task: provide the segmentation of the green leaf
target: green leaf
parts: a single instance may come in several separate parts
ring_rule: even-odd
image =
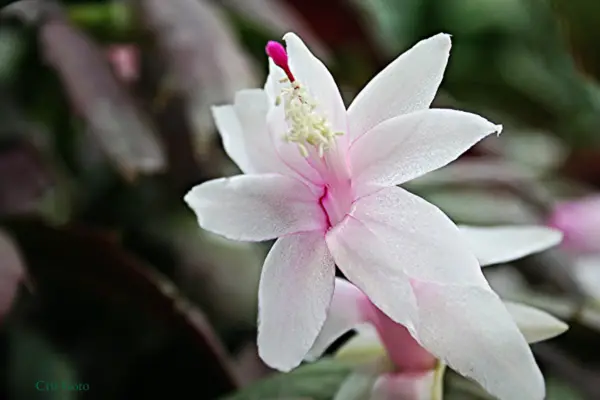
[[[96,3],[86,2],[87,3],[69,5],[66,11],[70,21],[87,32],[94,34],[94,37],[108,42],[113,41],[126,40],[131,37],[134,17],[131,7],[124,2]]]
[[[281,399],[298,399],[331,400],[344,380],[351,373],[351,367],[346,364],[329,359],[325,359],[315,363],[305,365],[289,373],[282,373],[261,381],[226,398],[226,400],[258,400]]]
[[[407,49],[413,45],[412,40],[417,34],[423,13],[425,10],[422,0],[406,0],[402,1],[388,0],[373,0],[369,1],[353,0],[354,5],[363,12],[370,23],[370,28],[374,34],[390,51],[391,55],[400,49]]]
[[[439,32],[446,32],[452,35],[453,46],[450,60],[442,88],[464,104],[465,108],[491,117],[523,126],[549,130],[571,146],[598,144],[597,130],[600,123],[600,97],[597,83],[580,74],[562,34],[561,27],[547,0],[408,0],[402,1],[386,0],[354,1],[363,5],[367,17],[371,17],[371,28],[391,58],[406,50],[419,40]],[[584,0],[565,1],[553,0],[567,5],[561,5],[559,16],[576,16],[576,9],[585,10],[587,15],[595,15],[589,6],[583,7],[572,3],[590,3]],[[578,47],[589,50],[583,56],[594,53],[596,43],[589,28],[579,27],[573,34],[585,37],[587,44]],[[587,55],[591,70],[597,57]],[[576,18],[569,26],[578,26]]]
[[[2,27],[0,30],[0,82],[9,82],[14,76],[20,60],[25,52],[25,38],[16,29],[8,27]]]
[[[547,400],[583,400],[583,396],[577,391],[573,387],[569,386],[566,382],[556,377],[547,377],[546,381],[547,391]]]

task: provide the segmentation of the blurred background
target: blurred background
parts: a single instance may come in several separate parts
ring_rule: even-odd
[[[265,43],[291,30],[299,34],[332,71],[348,103],[374,74],[419,40],[442,31],[454,35],[450,64],[435,105],[477,112],[506,127],[501,136],[486,139],[453,165],[411,183],[409,189],[435,203],[459,223],[483,225],[547,223],[566,232],[563,247],[484,271],[503,298],[518,300],[546,310],[570,323],[570,331],[556,339],[532,346],[548,382],[548,399],[600,399],[600,199],[596,193],[600,179],[600,4],[595,0],[257,0],[1,1],[0,21],[0,399],[129,399],[134,398],[331,399],[349,370],[331,361],[308,365],[281,376],[260,363],[256,350],[257,283],[262,263],[271,243],[235,243],[202,231],[181,198],[195,183],[239,172],[224,153],[210,115],[210,105],[231,102],[237,89],[262,86],[266,75]],[[447,374],[447,399],[486,399],[474,385],[451,373]],[[69,390],[52,386],[68,382]]]

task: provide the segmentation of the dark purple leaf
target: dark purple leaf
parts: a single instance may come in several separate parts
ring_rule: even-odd
[[[4,7],[0,11],[0,17],[14,17],[22,21],[27,24],[38,24],[49,12],[58,10],[58,6],[53,1],[45,0],[21,0],[12,3]]]
[[[53,184],[53,178],[47,166],[34,146],[24,141],[17,141],[4,145],[0,150],[0,214],[11,214],[32,211],[35,207],[39,199]]]
[[[158,44],[165,55],[168,69],[166,83],[168,89],[184,95],[187,101],[188,116],[193,126],[199,152],[206,148],[206,144],[210,141],[209,132],[213,131],[213,124],[210,109],[213,105],[232,101],[236,91],[245,88],[257,86],[255,70],[247,56],[237,42],[220,9],[205,0],[138,0],[134,3],[141,9],[142,21],[148,29],[155,33]]]
[[[160,171],[165,167],[165,159],[161,145],[156,138],[155,133],[143,114],[139,110],[131,97],[114,76],[103,51],[81,32],[70,25],[62,18],[54,17],[46,20],[40,28],[40,44],[47,60],[59,74],[74,108],[89,125],[100,145],[126,178],[133,178],[139,173],[152,173]]]
[[[300,36],[320,59],[327,61],[330,55],[322,43],[315,35],[309,26],[304,21],[299,13],[294,9],[285,3],[279,0],[222,0],[223,5],[231,9],[235,12],[253,21],[258,25],[263,26],[275,35],[274,40],[280,40],[283,35],[288,32],[294,32]]]
[[[328,48],[337,50],[350,49],[356,52],[366,62],[372,67],[383,67],[382,63],[383,59],[380,48],[375,41],[368,27],[369,22],[362,11],[351,1],[344,0],[280,0],[297,11]]]
[[[4,232],[0,230],[0,321],[10,309],[12,305],[20,283],[24,277],[24,267],[19,253],[12,239]]]
[[[157,327],[178,332],[179,342],[197,359],[195,375],[211,384],[206,390],[213,395],[222,395],[238,387],[238,378],[232,367],[228,354],[201,310],[183,296],[171,281],[121,246],[117,238],[109,232],[75,226],[58,228],[49,225],[37,219],[18,218],[7,221],[7,225],[26,257],[29,271],[40,296],[55,293],[61,294],[64,302],[78,299],[83,302],[93,299],[101,302],[114,310],[136,310],[134,315],[148,317],[158,323]],[[76,324],[89,316],[79,315],[70,319]],[[183,387],[193,387],[194,383],[181,381]],[[114,347],[109,347],[114,351],[105,357],[115,356]],[[181,388],[170,388],[175,393],[179,393]],[[116,342],[111,341],[106,345],[115,346]],[[126,360],[118,358],[127,368]],[[126,368],[130,374],[136,373]]]

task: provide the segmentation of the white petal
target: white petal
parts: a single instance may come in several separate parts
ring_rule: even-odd
[[[336,277],[333,297],[328,311],[327,318],[320,333],[307,356],[306,360],[313,361],[320,357],[332,343],[345,333],[352,329],[357,325],[366,321],[367,316],[363,306],[369,301],[364,294],[356,287],[345,280]]]
[[[350,149],[350,164],[356,180],[364,184],[380,186],[390,186],[403,183],[444,166],[457,158],[476,143],[489,134],[501,131],[501,126],[496,125],[477,115],[460,111],[443,109],[432,109],[416,112],[388,120],[378,125],[366,133],[353,143]],[[360,188],[358,196],[365,192],[366,188]]]
[[[379,357],[359,367],[344,380],[333,399],[334,400],[365,400],[370,398],[374,385],[382,375],[389,371],[389,363],[385,357]]]
[[[322,232],[296,234],[278,239],[268,255],[261,276],[259,291],[259,317],[258,340],[259,355],[267,365],[282,371],[288,371],[299,365],[315,340],[326,319],[327,309],[330,303],[334,288],[335,266],[330,254],[327,249]]]
[[[568,329],[568,325],[555,317],[542,310],[519,303],[504,301],[504,304],[512,316],[520,330],[525,337],[528,343],[534,343],[546,340],[562,334]]]
[[[263,175],[243,175],[212,180],[201,184],[191,189],[184,199],[196,214],[201,227],[207,230],[233,240],[254,241],[266,240],[295,232],[317,230],[325,226],[325,218],[318,204],[318,200],[308,187],[293,178],[272,174]]]
[[[304,181],[318,186],[322,185],[323,180],[317,169],[312,166],[310,162],[310,158],[305,158],[300,152],[296,144],[283,139],[284,134],[288,131],[288,126],[285,120],[285,112],[284,108],[281,104],[280,106],[271,108],[267,117],[267,121],[269,128],[269,132],[273,147],[279,159],[294,176],[298,177]]]
[[[212,107],[213,116],[217,127],[221,135],[226,152],[244,173],[250,174],[283,171],[283,166],[275,153],[267,127],[267,116],[268,106],[266,93],[260,89],[241,90],[236,93],[234,105]]]
[[[375,383],[379,379],[379,374],[371,373],[371,374],[361,371],[355,371],[348,375],[341,384],[332,400],[363,400],[370,399],[369,396]]]
[[[481,266],[485,266],[512,261],[529,255],[535,253],[543,251],[560,243],[563,235],[560,231],[554,229],[541,226],[500,226],[488,227],[458,226],[461,232],[469,243],[471,249],[475,254]]]
[[[318,109],[324,112],[331,127],[335,131],[347,133],[346,110],[337,85],[331,74],[324,64],[314,56],[299,37],[293,33],[287,33],[284,37],[289,58],[290,69],[294,75],[298,80],[312,95],[319,105]]]
[[[356,97],[348,109],[348,119],[351,130],[351,139],[355,139],[383,121],[404,114],[429,108],[435,96],[443,76],[447,63],[451,45],[450,36],[445,34],[439,34],[416,44],[416,45],[401,55],[371,80]]]
[[[600,299],[600,257],[599,253],[594,255],[589,255],[578,257],[575,261],[575,277],[586,294],[595,299]]]
[[[281,94],[281,90],[285,87],[281,81],[286,78],[286,76],[283,70],[275,64],[273,60],[269,57],[268,67],[269,65],[269,72],[265,83],[264,90],[266,92],[270,106],[274,106],[276,102],[277,97]]]
[[[366,294],[373,303],[393,320],[405,326],[409,331],[414,332],[414,326],[416,322],[416,303],[408,277],[401,268],[402,260],[389,259],[386,244],[362,222],[354,217],[348,216],[345,220],[329,231],[326,236],[327,244],[336,263],[350,281]]]
[[[233,105],[212,107],[216,124],[221,135],[226,152],[245,174],[277,173],[300,178],[308,182],[320,180],[318,173],[312,169],[300,155],[296,147],[283,141],[281,136],[287,131],[287,126],[284,120],[283,109],[269,106],[267,93],[261,89],[250,89],[237,92]]]
[[[512,318],[497,295],[492,290],[471,286],[447,285],[423,282],[414,282],[420,314],[419,340],[424,347],[448,365],[465,376],[474,379],[490,393],[502,400],[543,400],[545,392],[544,380],[526,341]]]
[[[433,400],[442,398],[443,390],[443,375],[444,368],[442,365],[440,368],[426,372],[406,373],[396,373],[384,375],[378,379],[373,388],[372,394],[369,400]]]
[[[216,126],[222,138],[224,148],[229,157],[234,161],[243,172],[250,173],[252,170],[252,164],[249,159],[244,143],[244,131],[241,123],[236,113],[233,105],[214,106],[211,109]],[[266,124],[266,113],[265,115],[265,126]]]
[[[472,284],[488,286],[478,263],[456,225],[437,207],[399,187],[389,187],[358,200],[351,215],[353,221],[359,221],[360,226],[366,233],[355,231],[356,253],[361,249],[371,249],[395,268],[403,270],[408,277],[443,283]],[[366,242],[360,235],[374,238],[375,243]],[[338,267],[344,271],[344,265],[340,262]],[[375,270],[372,265],[368,271]]]

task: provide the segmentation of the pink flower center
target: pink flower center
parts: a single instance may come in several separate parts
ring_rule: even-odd
[[[350,180],[329,183],[323,187],[323,193],[319,199],[319,204],[325,215],[328,229],[340,223],[351,210],[353,202],[353,193]]]
[[[274,64],[283,70],[287,77],[279,81],[283,86],[275,104],[276,107],[283,107],[288,130],[284,137],[284,141],[295,144],[308,165],[319,173],[323,191],[318,201],[325,215],[327,228],[334,226],[342,220],[350,210],[354,199],[349,170],[345,160],[345,149],[338,145],[337,139],[344,132],[336,132],[331,129],[326,112],[303,84],[296,79],[290,68],[287,51],[280,43],[269,41],[266,47],[266,53],[272,59]]]

